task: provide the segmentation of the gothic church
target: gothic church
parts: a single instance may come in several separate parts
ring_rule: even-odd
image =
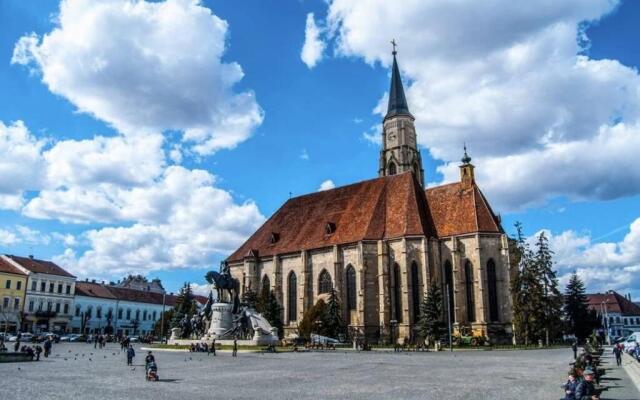
[[[350,326],[375,341],[392,332],[398,338],[411,338],[419,315],[420,301],[430,286],[439,285],[448,303],[454,332],[463,326],[472,328],[475,334],[488,336],[493,343],[510,341],[512,336],[512,306],[510,294],[510,262],[509,241],[496,216],[474,180],[474,167],[465,151],[460,167],[460,181],[430,188],[424,188],[424,174],[413,117],[408,108],[394,50],[388,110],[384,118],[378,178],[289,199],[237,250],[226,259],[232,275],[240,281],[242,293],[250,288],[256,292],[266,286],[273,290],[284,309],[285,333],[294,332],[304,312],[334,287],[341,301],[344,319]]]

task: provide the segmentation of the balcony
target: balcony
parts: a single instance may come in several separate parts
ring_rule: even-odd
[[[37,311],[33,314],[38,318],[55,318],[57,314],[55,311]]]

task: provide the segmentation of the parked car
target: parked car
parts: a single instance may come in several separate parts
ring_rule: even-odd
[[[34,339],[34,335],[30,333],[26,332],[21,334],[20,342],[32,342]],[[15,335],[10,337],[9,337],[8,341],[10,342],[14,342],[17,341],[17,335]]]
[[[68,342],[77,341],[80,335],[78,334],[64,334],[66,335],[62,335],[59,340],[64,342]]]
[[[60,342],[60,338],[57,334],[50,332],[44,332],[35,336],[35,341],[38,342],[43,342],[48,339],[50,338],[51,339],[56,343]]]
[[[135,343],[140,341],[139,337],[137,336],[130,336],[129,338],[130,342]]]
[[[628,336],[626,340],[623,342],[625,351],[630,354],[635,351],[636,347],[638,346],[638,342],[640,339],[640,332],[633,332],[632,334]]]

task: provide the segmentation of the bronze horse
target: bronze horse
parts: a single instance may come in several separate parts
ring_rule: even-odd
[[[238,295],[239,291],[239,282],[228,273],[221,273],[214,271],[209,271],[205,277],[210,284],[214,284],[217,291],[218,302],[222,300],[222,295],[224,290],[228,290],[229,296],[233,303],[233,312],[234,314],[238,312],[240,303]]]

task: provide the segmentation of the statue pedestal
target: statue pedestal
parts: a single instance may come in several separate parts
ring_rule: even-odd
[[[229,303],[214,303],[211,308],[211,321],[209,329],[207,332],[208,337],[219,339],[228,330],[233,328],[233,317],[232,315],[233,305]]]
[[[181,328],[177,328],[177,327],[171,329],[171,335],[170,340],[174,340],[182,338],[181,337]]]

